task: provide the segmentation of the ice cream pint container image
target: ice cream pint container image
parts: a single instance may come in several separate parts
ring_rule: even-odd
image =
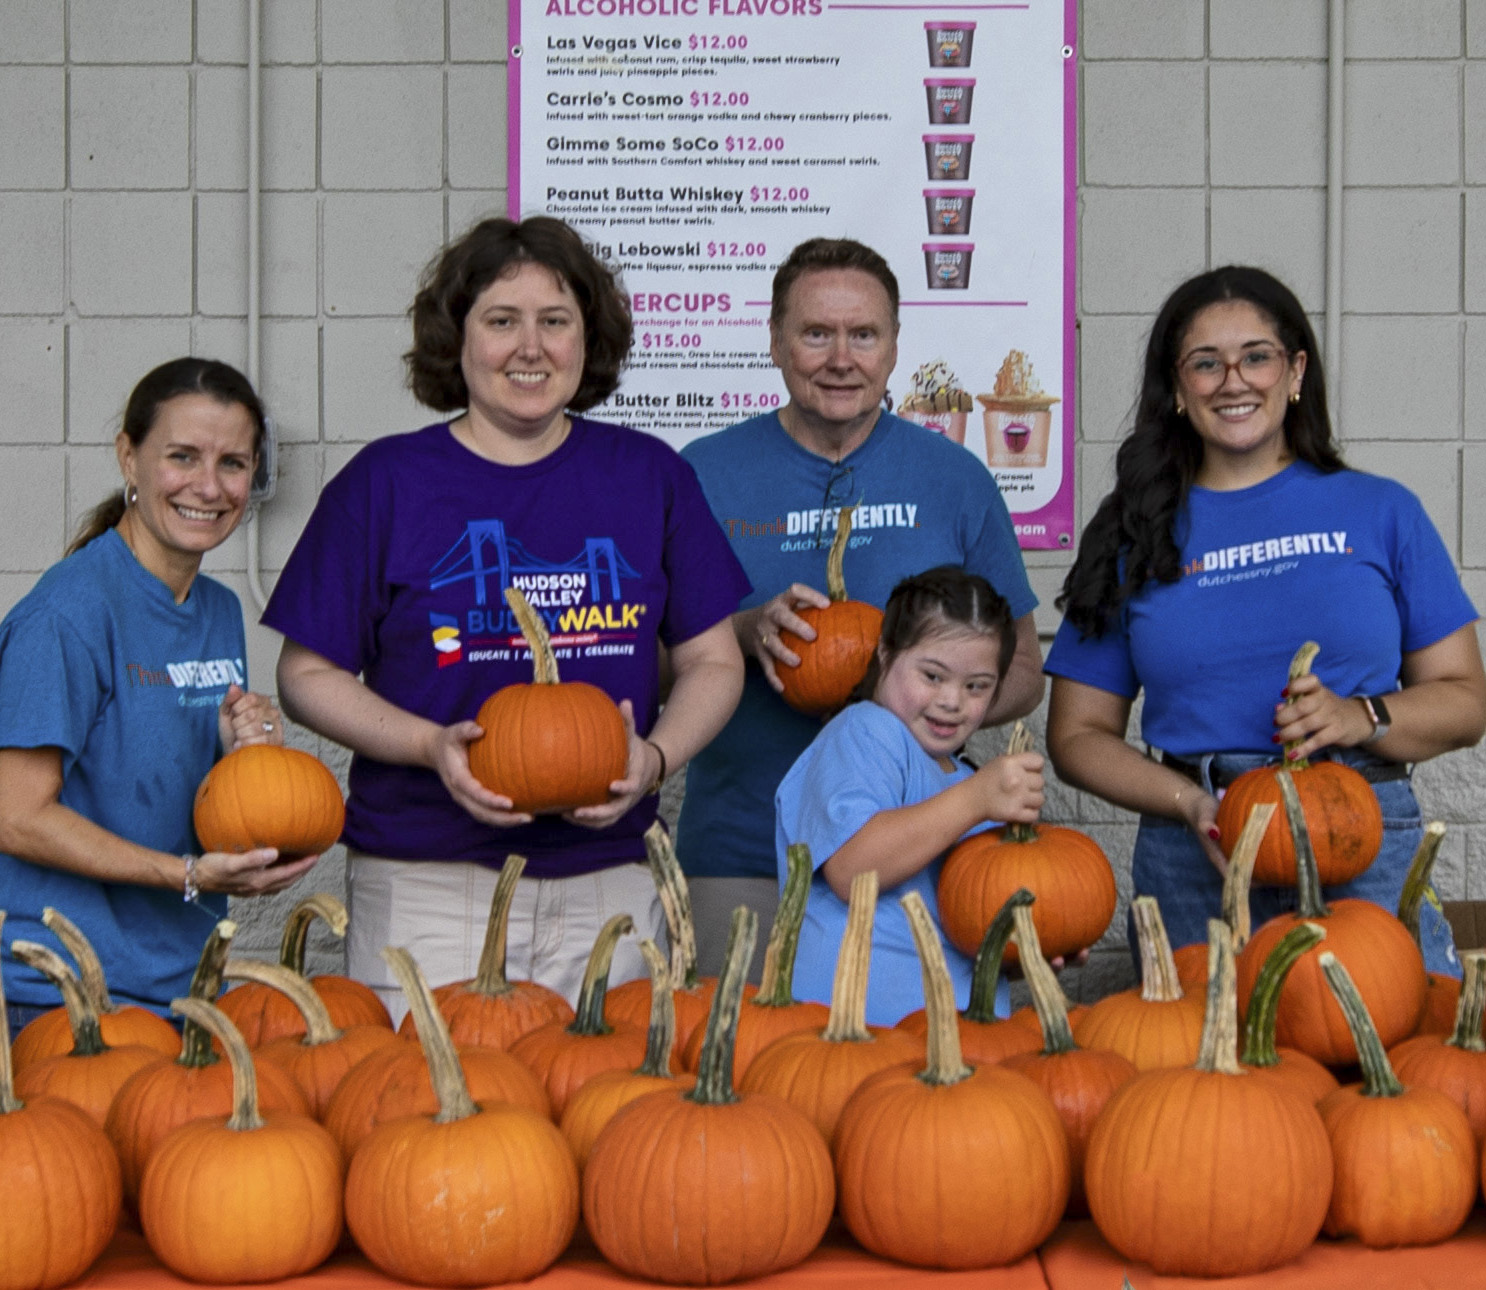
[[[924,194],[929,236],[966,236],[970,232],[971,212],[975,189],[925,189]]]
[[[932,290],[959,290],[968,289],[970,282],[971,259],[975,244],[968,242],[951,243],[923,243],[928,288]]]
[[[931,21],[924,24],[927,40],[930,66],[936,68],[968,68],[971,63],[971,54],[976,22],[962,22]]]
[[[974,136],[970,134],[927,134],[922,136],[925,152],[928,179],[931,183],[966,182],[970,176],[971,155]]]
[[[993,468],[1046,467],[1051,428],[1051,406],[1061,400],[1042,392],[1027,356],[1019,350],[1011,350],[1003,362],[995,379],[993,393],[975,396],[983,406],[988,464]]]
[[[973,398],[959,384],[955,375],[943,360],[935,360],[921,365],[913,374],[911,392],[899,404],[898,415],[934,431],[960,444],[964,444],[967,416],[974,406]]]
[[[964,125],[970,122],[972,99],[975,83],[974,78],[954,79],[931,78],[924,80],[930,125]]]

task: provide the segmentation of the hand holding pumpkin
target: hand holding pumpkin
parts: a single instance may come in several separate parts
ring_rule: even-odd
[[[474,818],[493,827],[504,828],[530,823],[534,817],[530,814],[514,811],[511,799],[493,792],[478,781],[469,767],[469,745],[486,733],[476,721],[464,721],[441,727],[431,723],[424,763],[437,773],[452,798]]]
[[[816,630],[795,611],[800,607],[827,608],[831,602],[827,595],[803,583],[795,583],[760,606],[734,615],[735,631],[744,653],[758,660],[766,679],[775,691],[783,693],[783,684],[777,673],[778,663],[793,667],[800,665],[800,658],[781,641],[781,631],[787,631],[806,641],[815,640]]]
[[[1291,679],[1287,691],[1288,701],[1277,704],[1275,713],[1276,741],[1296,745],[1286,753],[1293,759],[1305,758],[1327,747],[1350,747],[1360,745],[1373,734],[1373,726],[1362,705],[1354,698],[1344,698],[1329,689],[1313,672]]]
[[[577,825],[597,829],[608,827],[619,819],[647,794],[661,770],[660,756],[656,749],[640,738],[636,732],[631,701],[627,699],[620,701],[619,708],[624,724],[627,752],[625,776],[609,784],[610,800],[597,805],[576,808],[564,814],[563,818]]]
[[[1044,800],[1043,756],[1033,752],[1020,752],[995,758],[980,767],[972,781],[980,793],[981,810],[985,819],[1016,823],[1036,823]]]
[[[282,716],[271,697],[244,690],[235,683],[229,687],[219,711],[219,731],[224,754],[246,745],[267,743],[281,746],[284,740]]]
[[[1219,804],[1217,798],[1190,781],[1184,779],[1176,792],[1175,804],[1177,817],[1185,823],[1197,839],[1206,857],[1221,876],[1227,876],[1228,860],[1217,841],[1218,831],[1217,823]]]
[[[207,852],[197,858],[192,870],[192,878],[201,891],[248,897],[274,894],[287,888],[312,868],[319,858],[318,853],[281,861],[277,848],[266,847],[240,852]]]

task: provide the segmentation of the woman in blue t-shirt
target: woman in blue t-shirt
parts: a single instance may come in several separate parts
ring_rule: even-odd
[[[1358,895],[1394,908],[1421,830],[1408,765],[1477,742],[1486,730],[1486,687],[1470,603],[1442,542],[1415,495],[1391,480],[1347,469],[1333,444],[1318,347],[1303,308],[1290,290],[1261,269],[1229,266],[1196,276],[1173,291],[1152,325],[1133,428],[1116,455],[1116,483],[1091,519],[1058,603],[1065,615],[1046,666],[1053,678],[1047,747],[1061,778],[1142,815],[1133,861],[1134,892],[1158,896],[1174,945],[1205,940],[1205,919],[1218,916],[1225,859],[1217,844],[1217,798],[1236,775],[1263,762],[1319,756],[1353,763],[1372,782],[1386,820],[1383,850],[1364,875],[1328,895]],[[1447,926],[1435,907],[1424,910],[1425,958],[1430,970],[1459,973]],[[1312,674],[1285,687],[1289,659],[1306,639],[1321,646]],[[1293,904],[1294,891],[1254,889],[1254,914],[1260,919]],[[1149,757],[1125,741],[1132,702],[1144,692],[1141,735],[1161,756]]]

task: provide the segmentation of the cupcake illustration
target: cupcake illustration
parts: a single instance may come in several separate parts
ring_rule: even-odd
[[[992,467],[1045,467],[1051,430],[1051,406],[1061,400],[1042,391],[1027,355],[1013,348],[1007,355],[997,373],[992,393],[975,396],[984,408],[987,460]]]
[[[961,388],[956,377],[945,361],[941,359],[922,364],[913,374],[911,391],[903,400],[898,409],[899,415],[945,436],[960,444],[964,444],[967,416],[975,405],[968,392]]]

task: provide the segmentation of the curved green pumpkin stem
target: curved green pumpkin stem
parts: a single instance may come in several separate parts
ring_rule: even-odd
[[[786,879],[766,949],[759,989],[750,1001],[752,1005],[763,1007],[788,1007],[793,1005],[792,985],[800,931],[813,875],[812,857],[807,844],[792,844],[787,849],[787,870]]]
[[[1320,648],[1316,642],[1308,641],[1301,645],[1293,657],[1288,672],[1288,682],[1291,686],[1297,680],[1311,672],[1312,666]],[[1308,768],[1310,760],[1303,758],[1292,761],[1287,760],[1286,764],[1289,769],[1300,770]],[[1292,750],[1298,746],[1304,739],[1298,739],[1293,741],[1287,741],[1284,746],[1287,757]],[[1287,695],[1285,701],[1287,705],[1295,702],[1294,695]]]
[[[917,1077],[924,1083],[935,1086],[947,1086],[961,1082],[973,1075],[973,1068],[964,1062],[953,989],[938,929],[918,892],[911,891],[899,901],[909,923],[920,960],[927,1021],[926,1048],[926,1065]]]
[[[1014,918],[1017,910],[1030,907],[1036,898],[1028,888],[1019,888],[1006,901],[990,923],[975,956],[968,1003],[963,1015],[967,1020],[988,1024],[997,1020],[994,1009],[998,982],[1007,944],[1021,924]],[[1018,934],[1018,945],[1023,942]]]
[[[839,948],[827,1025],[820,1036],[826,1042],[871,1042],[873,1037],[865,1022],[867,984],[870,967],[871,943],[878,891],[878,876],[875,869],[854,874],[850,890],[846,927]]]
[[[827,556],[827,591],[829,599],[833,602],[845,601],[848,597],[844,577],[844,557],[852,530],[855,508],[854,504],[840,510],[836,531]]]
[[[343,903],[328,893],[321,892],[310,895],[296,904],[286,920],[280,943],[279,964],[303,977],[308,934],[311,924],[317,919],[322,920],[337,939],[344,939],[348,926],[348,913]]]
[[[1396,1097],[1406,1091],[1393,1070],[1370,1015],[1345,966],[1329,951],[1322,951],[1318,960],[1327,982],[1343,1013],[1357,1049],[1363,1076],[1363,1097]]]
[[[1283,984],[1293,966],[1306,953],[1325,938],[1326,930],[1319,923],[1303,922],[1291,928],[1268,955],[1260,969],[1249,1003],[1245,1025],[1242,1064],[1251,1067],[1272,1067],[1280,1063],[1276,1043],[1277,1011]]]
[[[204,945],[188,990],[188,997],[211,1003],[221,994],[226,961],[238,926],[233,920],[223,919],[218,922]],[[197,1068],[215,1064],[220,1058],[213,1049],[211,1032],[187,1015],[182,1034],[182,1048],[177,1063],[185,1067]]]
[[[1014,913],[1019,956],[1044,1038],[1043,1054],[1049,1056],[1061,1055],[1077,1050],[1078,1046],[1073,1038],[1063,993],[1054,973],[1042,953],[1029,901],[1016,907]]]
[[[446,1019],[435,1003],[425,977],[411,954],[405,948],[389,946],[382,951],[382,956],[401,986],[412,1012],[418,1040],[424,1054],[440,1109],[433,1118],[439,1124],[451,1123],[476,1114],[479,1108],[471,1096]]]
[[[1014,725],[1008,740],[1006,756],[1015,756],[1030,751],[1032,747],[1032,736],[1024,722],[1018,719]],[[1000,830],[1002,838],[1007,842],[1024,843],[1035,841],[1038,835],[1036,823],[1007,823]]]
[[[1131,912],[1136,932],[1141,963],[1141,998],[1147,1002],[1174,1002],[1184,997],[1168,936],[1161,916],[1157,899],[1153,896],[1138,896],[1131,902]]]
[[[573,1022],[566,1027],[567,1033],[582,1036],[606,1035],[612,1033],[612,1028],[604,1019],[603,1013],[612,959],[620,937],[634,930],[633,920],[629,914],[617,914],[610,918],[601,929],[588,959]]]
[[[8,1014],[3,986],[3,976],[0,976],[0,1115],[9,1114],[21,1109],[24,1104],[14,1095],[14,1082]],[[2,930],[7,911],[0,910],[0,930]]]
[[[1222,890],[1222,917],[1232,931],[1235,953],[1240,953],[1248,943],[1252,930],[1252,917],[1249,897],[1253,870],[1263,838],[1277,808],[1274,803],[1263,803],[1252,808],[1230,856]]]
[[[476,974],[469,987],[469,992],[488,997],[499,997],[513,991],[506,975],[508,925],[511,906],[527,861],[525,857],[513,853],[508,855],[503,865],[494,891]]]
[[[238,1028],[219,1008],[204,999],[189,996],[171,1001],[171,1010],[186,1018],[187,1024],[218,1040],[226,1053],[232,1072],[233,1110],[224,1127],[234,1131],[250,1131],[263,1128],[266,1124],[260,1113],[255,1065],[247,1044]]]
[[[658,819],[646,831],[644,837],[648,863],[661,903],[667,927],[670,952],[670,981],[672,989],[695,989],[698,983],[696,936],[688,887],[672,842],[663,824]]]
[[[10,947],[14,957],[47,977],[60,990],[74,1043],[70,1055],[80,1057],[97,1056],[109,1047],[103,1040],[98,1013],[84,990],[76,973],[57,953],[41,944],[24,940],[15,940]]]
[[[757,937],[757,914],[744,905],[733,910],[725,959],[710,1009],[694,1089],[683,1095],[701,1105],[721,1105],[738,1101],[733,1084],[733,1074],[736,1034],[748,966],[751,961]]]
[[[1317,863],[1303,811],[1293,779],[1288,769],[1280,769],[1276,776],[1287,820],[1293,839],[1296,858],[1297,886],[1297,915],[1303,919],[1323,919],[1330,916],[1330,910],[1323,896]]]
[[[1461,955],[1464,973],[1457,1009],[1454,1031],[1445,1043],[1468,1052],[1486,1052],[1486,1040],[1482,1033],[1483,1010],[1486,1010],[1486,952],[1475,951]]]
[[[1431,889],[1431,877],[1446,830],[1445,823],[1433,820],[1426,827],[1405,879],[1399,900],[1398,917],[1408,929],[1416,944],[1420,943],[1420,916],[1422,905]]]
[[[1231,929],[1221,919],[1208,919],[1208,981],[1204,1021],[1195,1068],[1204,1072],[1236,1075],[1242,1073],[1237,1054],[1237,989]]]
[[[669,1077],[675,1038],[675,1009],[667,962],[652,939],[646,938],[640,942],[639,948],[649,970],[651,983],[651,997],[646,1049],[643,1062],[634,1073],[645,1076]]]
[[[533,655],[533,684],[555,684],[560,683],[556,659],[545,624],[518,587],[512,586],[504,590],[504,596]]]
[[[108,992],[104,970],[96,952],[85,934],[69,919],[59,911],[51,907],[44,907],[41,921],[58,939],[76,963],[81,984],[99,1014],[117,1013],[118,1009]]]

